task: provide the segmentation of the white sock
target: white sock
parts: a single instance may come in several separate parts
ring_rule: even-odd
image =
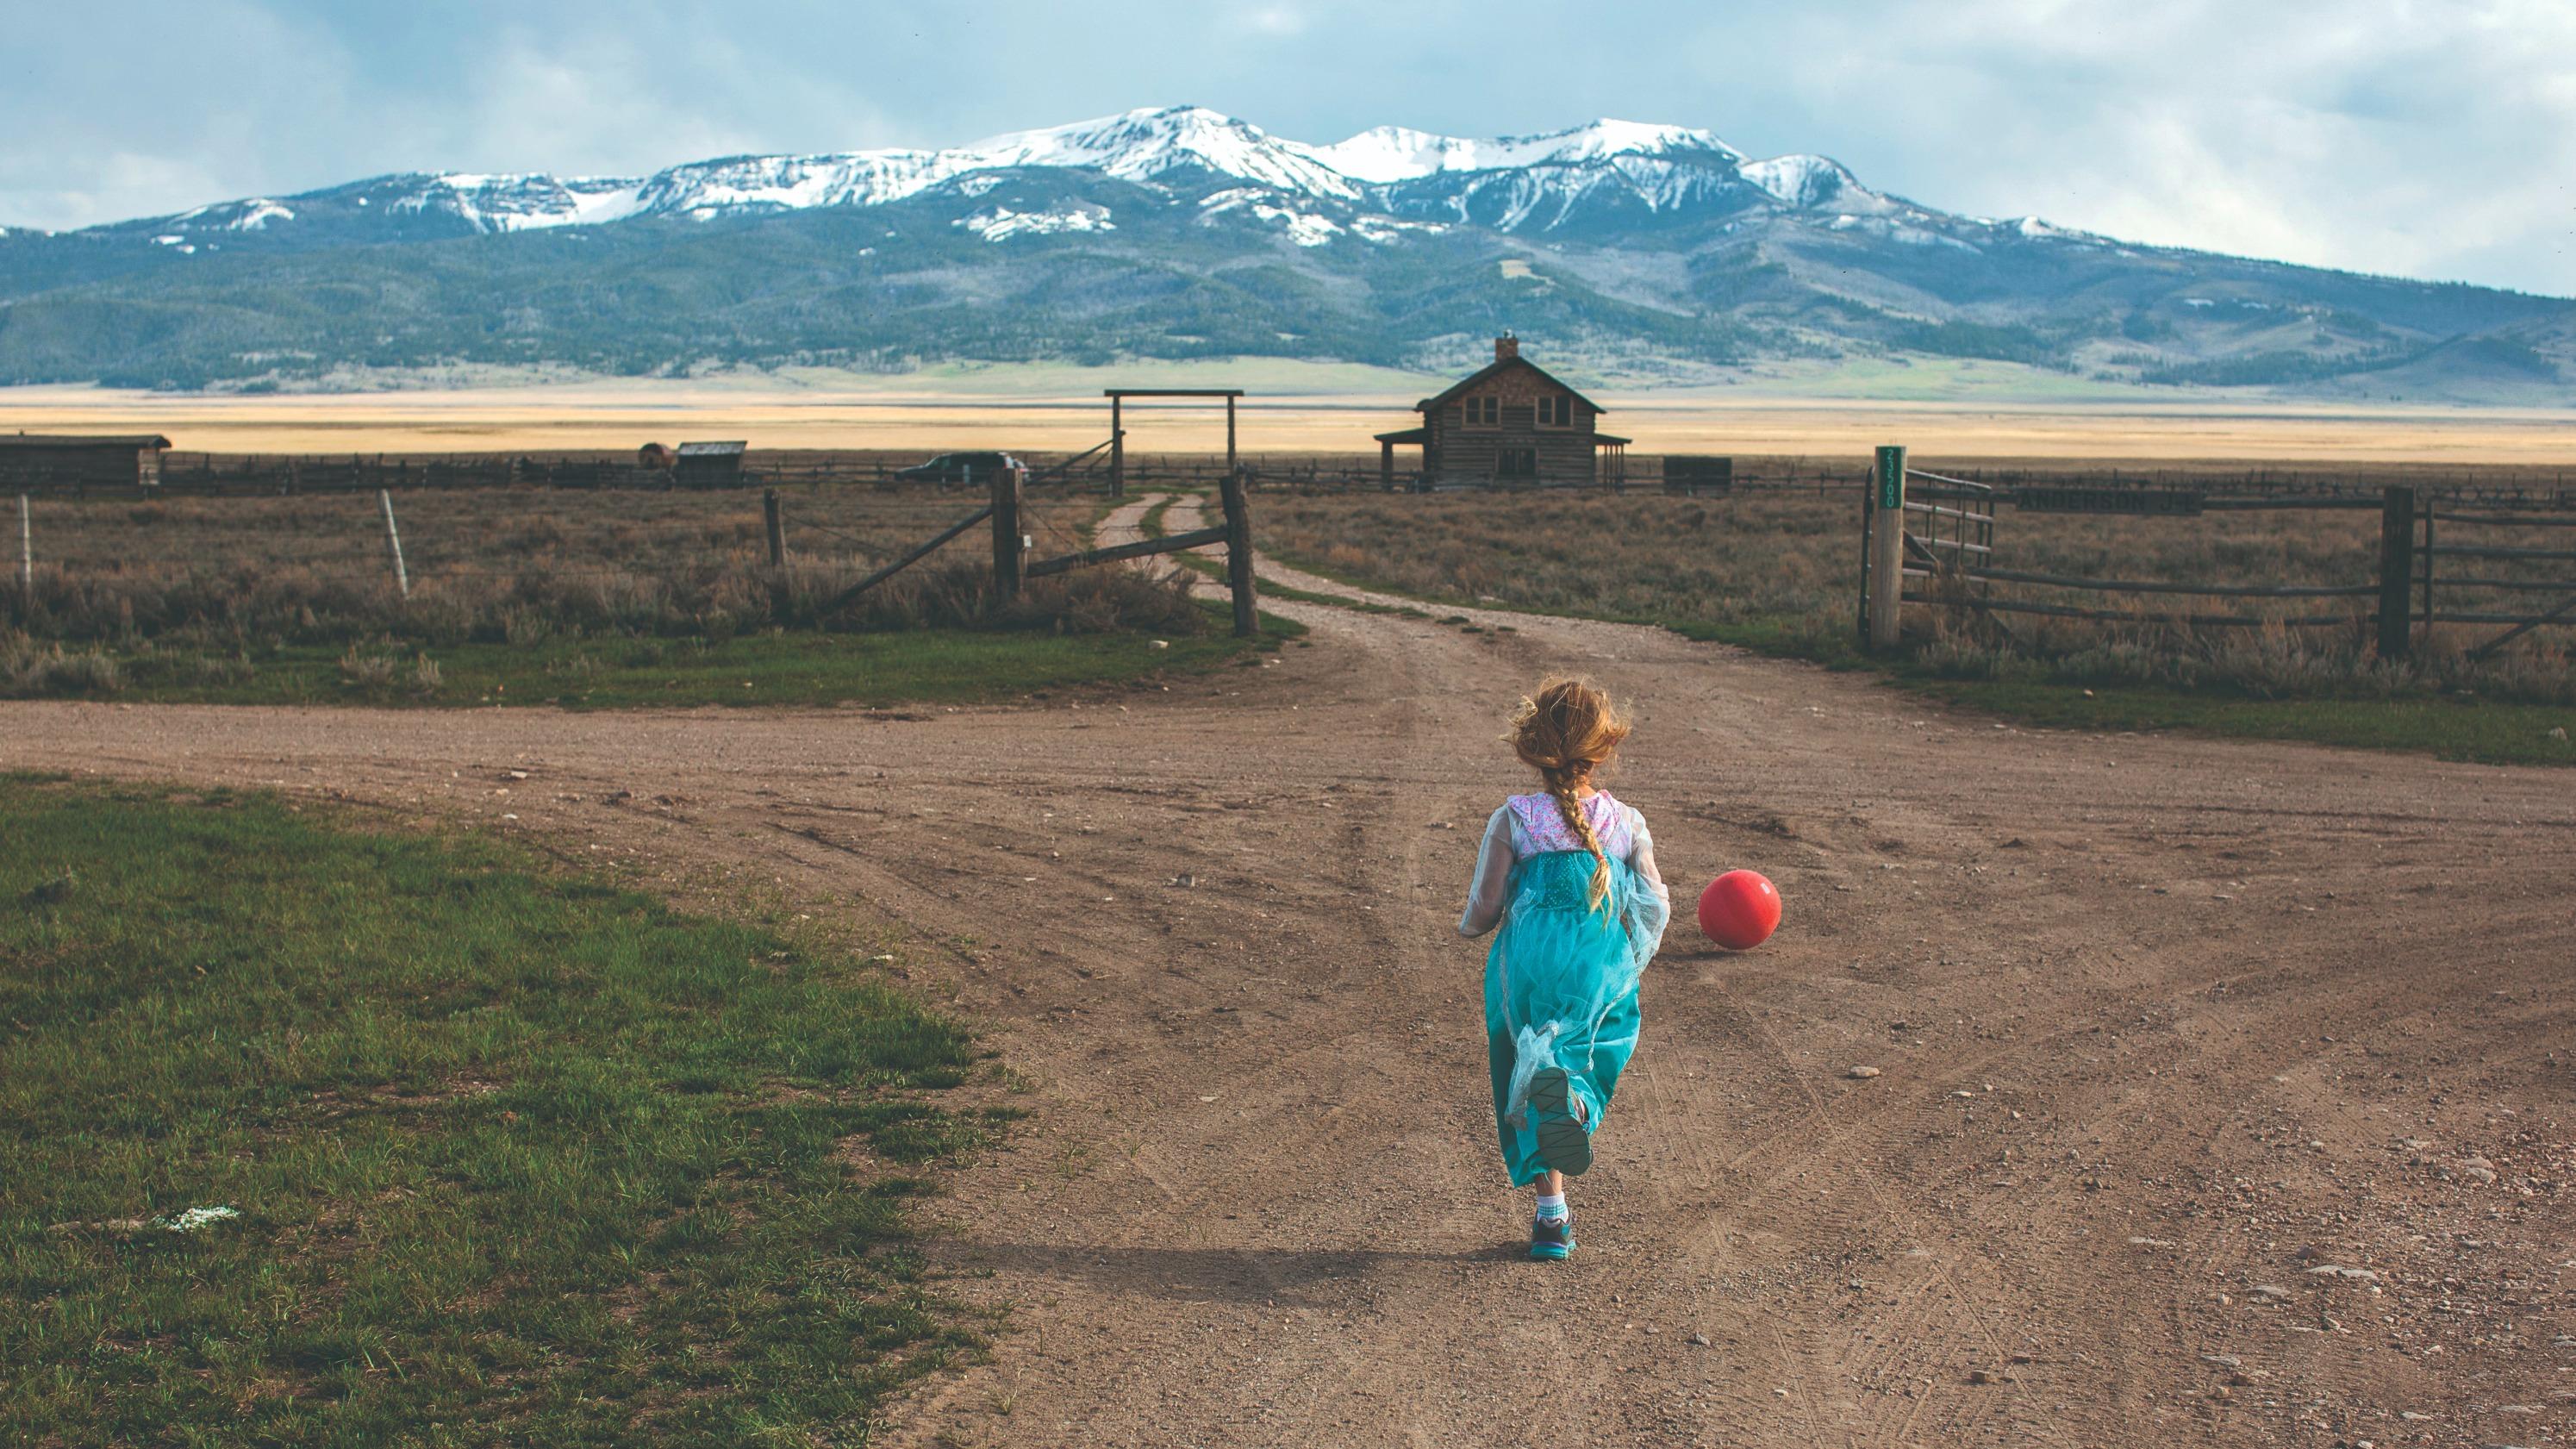
[[[1537,1216],[1544,1219],[1564,1218],[1569,1215],[1565,1196],[1561,1194],[1540,1194],[1537,1198]]]

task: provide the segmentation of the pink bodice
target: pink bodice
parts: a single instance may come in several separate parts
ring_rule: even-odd
[[[1555,851],[1584,850],[1584,846],[1565,821],[1554,799],[1545,793],[1509,796],[1507,804],[1520,828],[1514,845],[1521,856]],[[1612,859],[1626,859],[1632,844],[1630,822],[1633,816],[1605,790],[1578,801],[1605,854]]]

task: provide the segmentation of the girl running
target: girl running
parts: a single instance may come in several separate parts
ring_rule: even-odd
[[[1563,1181],[1592,1164],[1591,1142],[1639,1035],[1638,983],[1669,918],[1669,896],[1657,870],[1643,817],[1593,784],[1631,729],[1603,692],[1581,679],[1553,679],[1520,705],[1506,739],[1542,780],[1543,792],[1510,797],[1489,821],[1459,932],[1469,940],[1501,927],[1488,953],[1483,997],[1500,1149],[1512,1184],[1539,1186],[1530,1250],[1535,1259],[1565,1259],[1576,1244]]]

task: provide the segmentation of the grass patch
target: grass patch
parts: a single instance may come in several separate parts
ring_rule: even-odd
[[[16,693],[169,703],[322,704],[443,707],[520,704],[592,709],[649,706],[973,703],[1009,700],[1043,689],[1132,683],[1217,667],[1259,646],[1211,631],[1166,640],[1162,649],[1143,633],[1055,634],[1031,631],[927,629],[878,634],[771,633],[723,640],[635,638],[553,639],[529,643],[469,641],[431,648],[390,641],[346,648],[288,643],[224,658],[151,647],[105,647],[68,655],[84,667],[49,673]]]
[[[2100,731],[2182,730],[2231,737],[2297,740],[2337,746],[2428,752],[2445,759],[2482,763],[2576,765],[2576,708],[2491,701],[2428,699],[2368,700],[2331,699],[2265,700],[2150,687],[2101,688],[2089,692],[2065,685],[2016,681],[1948,680],[1900,669],[1891,676],[1905,688],[1945,702],[2041,726]]]
[[[969,1320],[926,1289],[907,1203],[927,1189],[918,1171],[983,1138],[1002,1114],[945,1110],[933,1094],[963,1082],[976,1053],[964,1031],[864,974],[847,956],[746,925],[683,916],[643,896],[553,872],[489,842],[356,833],[317,822],[272,797],[76,787],[17,776],[0,788],[0,1022],[0,1344],[0,1439],[13,1443],[799,1443],[856,1429],[889,1390],[978,1343]],[[239,1214],[186,1232],[162,1224],[194,1207]]]

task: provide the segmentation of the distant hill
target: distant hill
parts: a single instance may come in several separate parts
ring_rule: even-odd
[[[367,369],[535,363],[630,376],[729,365],[827,364],[893,370],[933,361],[1281,356],[1447,369],[1503,327],[1546,339],[1550,358],[1599,374],[1691,376],[1735,362],[1862,355],[1979,357],[2128,382],[2454,400],[2576,402],[2576,303],[2500,290],[2382,278],[2122,242],[2037,221],[1956,216],[1872,189],[1823,156],[1748,157],[1704,130],[1605,121],[1546,136],[1474,141],[1382,127],[1329,146],[1302,145],[1205,109],[1171,107],[997,138],[958,150],[745,157],[690,163],[638,179],[409,173],[65,233],[0,230],[0,383],[84,381],[171,388],[311,386]]]

